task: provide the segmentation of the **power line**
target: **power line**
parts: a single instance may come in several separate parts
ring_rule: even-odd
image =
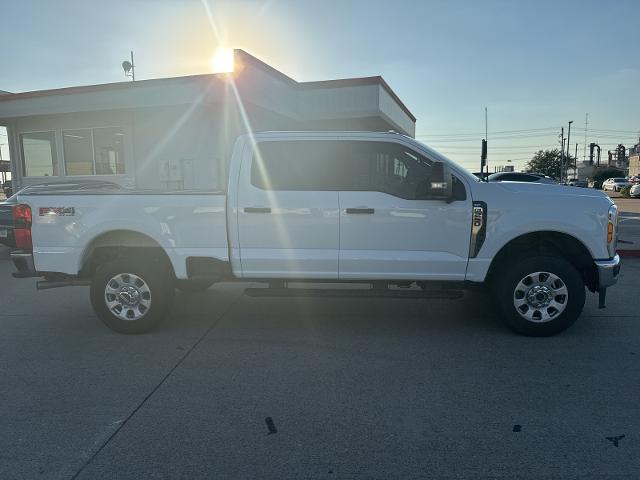
[[[511,130],[497,131],[491,133],[493,134],[498,134],[519,133],[552,130],[558,127],[546,127],[544,128],[525,129],[515,130]],[[460,132],[454,132],[452,133],[425,133],[419,135],[442,136],[471,136],[469,135],[483,136],[485,132],[474,133],[476,132],[470,132],[466,133]]]
[[[543,128],[528,129],[512,130],[508,130],[492,132],[492,140],[495,135],[500,136],[518,136],[522,134],[529,134],[547,132],[554,133],[558,127],[547,127]],[[415,138],[422,137],[442,137],[461,138],[473,136],[478,137],[482,137],[485,132],[467,133],[453,132],[455,133],[419,133],[415,134]],[[592,128],[588,132],[610,134],[619,134],[638,135],[638,130],[603,129],[598,129]]]
[[[416,138],[420,138],[425,139],[425,141],[442,143],[440,142],[477,142],[480,138],[433,138],[429,136],[421,135],[416,135]],[[518,135],[506,136],[492,136],[492,141],[497,140],[507,140],[518,139],[535,138],[544,137],[555,136],[555,134],[550,132],[551,133],[539,134]]]
[[[491,149],[505,150],[524,149],[540,149],[544,147],[544,145],[524,145],[526,146],[519,145],[514,146],[495,146]],[[478,149],[476,147],[468,146],[452,146],[448,148],[450,149],[463,150],[467,150],[474,151]],[[445,145],[439,148],[447,148]]]

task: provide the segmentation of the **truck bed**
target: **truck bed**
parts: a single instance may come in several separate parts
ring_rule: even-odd
[[[18,202],[30,205],[33,217],[33,254],[36,271],[75,274],[82,268],[83,261],[94,242],[110,232],[119,231],[138,232],[165,250],[174,268],[177,278],[186,278],[186,258],[191,257],[206,257],[224,261],[229,260],[226,225],[226,197],[223,192],[156,192],[97,186],[47,188],[43,187],[29,189],[18,196]]]

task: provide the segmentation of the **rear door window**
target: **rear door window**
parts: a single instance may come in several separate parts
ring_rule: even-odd
[[[251,184],[263,190],[338,190],[345,176],[338,151],[338,142],[325,140],[315,141],[269,141],[259,143],[251,169]]]

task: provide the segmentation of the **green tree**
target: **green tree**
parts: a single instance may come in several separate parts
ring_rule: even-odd
[[[532,159],[528,163],[525,168],[527,172],[543,174],[558,180],[560,178],[561,160],[561,150],[557,148],[553,149],[541,150],[535,153]],[[567,158],[565,158],[565,166],[573,164],[574,159],[571,155]]]

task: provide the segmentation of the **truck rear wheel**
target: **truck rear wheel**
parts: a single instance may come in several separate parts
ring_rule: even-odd
[[[172,306],[175,294],[173,282],[168,271],[157,264],[144,263],[129,259],[116,259],[103,264],[97,269],[92,281],[90,292],[91,303],[97,315],[109,328],[120,333],[131,334],[148,332],[159,322],[164,318]]]
[[[532,256],[507,263],[496,272],[493,282],[494,301],[504,323],[518,333],[529,336],[549,336],[560,332],[571,326],[581,314],[585,301],[585,285],[581,276],[574,266],[560,256]]]

